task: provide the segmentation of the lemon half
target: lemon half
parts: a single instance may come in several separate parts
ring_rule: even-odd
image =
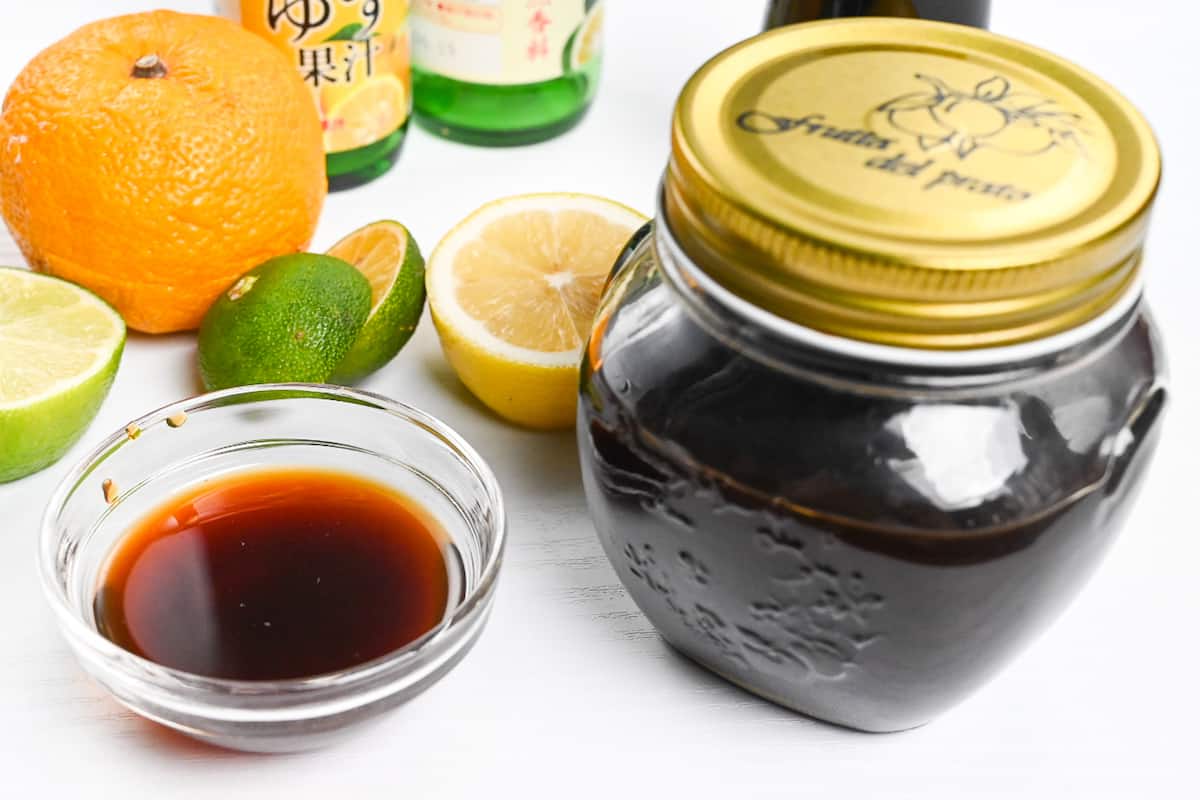
[[[620,203],[592,195],[555,193],[517,196],[491,202],[474,212],[443,238],[429,259],[426,276],[430,310],[448,360],[466,386],[486,405],[511,422],[539,429],[566,428],[574,423],[580,359],[604,285],[615,261],[632,235],[647,218]]]

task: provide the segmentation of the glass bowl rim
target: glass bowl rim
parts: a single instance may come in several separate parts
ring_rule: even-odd
[[[232,696],[242,699],[284,699],[283,705],[303,704],[331,690],[340,692],[398,670],[424,653],[435,652],[456,628],[470,620],[474,611],[488,602],[496,584],[507,539],[507,520],[501,487],[487,462],[460,434],[439,419],[408,404],[365,390],[325,384],[301,383],[278,383],[243,386],[206,393],[168,404],[146,414],[102,440],[75,464],[59,482],[44,511],[38,541],[38,570],[43,592],[66,636],[117,666],[123,677],[176,695],[181,687],[206,694]],[[199,414],[221,401],[259,394],[291,394],[263,399],[264,404],[302,398],[348,403],[383,412],[407,425],[425,429],[423,434],[442,439],[482,485],[493,517],[491,545],[487,550],[475,585],[458,601],[442,623],[409,644],[366,662],[334,672],[296,678],[258,681],[217,678],[168,667],[137,655],[104,637],[73,608],[57,576],[61,512],[87,476],[113,452],[114,448],[128,438],[130,425],[143,431],[180,414]],[[174,684],[166,687],[162,679]]]

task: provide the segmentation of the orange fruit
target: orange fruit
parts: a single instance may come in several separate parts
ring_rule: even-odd
[[[268,42],[221,18],[158,11],[103,20],[83,27],[33,58],[9,89],[0,117],[0,210],[31,267],[88,287],[115,307],[133,330],[156,333],[196,328],[213,300],[241,274],[274,256],[306,249],[315,229],[327,188],[321,126],[312,96],[292,64]]]

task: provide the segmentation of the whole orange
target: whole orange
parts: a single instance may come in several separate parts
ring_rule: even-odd
[[[196,328],[215,297],[242,273],[273,256],[305,249],[312,238],[327,189],[322,133],[314,100],[294,66],[273,45],[221,18],[158,11],[108,19],[85,26],[32,59],[9,90],[0,117],[0,210],[31,266],[85,286],[112,303],[134,330],[157,333]]]

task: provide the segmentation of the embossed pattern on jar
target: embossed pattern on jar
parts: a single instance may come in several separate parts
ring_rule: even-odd
[[[822,719],[870,732],[918,726],[970,695],[1062,611],[1095,568],[1130,508],[1158,436],[1166,395],[1162,349],[1141,295],[1143,247],[1162,165],[1152,131],[1136,109],[1101,80],[1050,53],[970,27],[879,18],[816,22],[765,33],[718,54],[695,74],[680,94],[656,220],[636,235],[614,267],[583,360],[578,436],[586,492],[602,545],[629,592],[667,641],[700,664],[757,694]]]
[[[883,732],[918,726],[965,697],[989,678],[1064,608],[1104,553],[1129,506],[1157,437],[1163,401],[1161,353],[1150,321],[1135,307],[1094,347],[1045,372],[1000,374],[983,388],[924,389],[909,396],[891,376],[823,372],[819,359],[791,374],[727,345],[683,310],[676,288],[664,281],[654,241],[645,233],[618,273],[601,314],[599,361],[585,359],[578,437],[588,497],[602,545],[634,599],[670,644],[719,675],[783,705],[855,728]]]

